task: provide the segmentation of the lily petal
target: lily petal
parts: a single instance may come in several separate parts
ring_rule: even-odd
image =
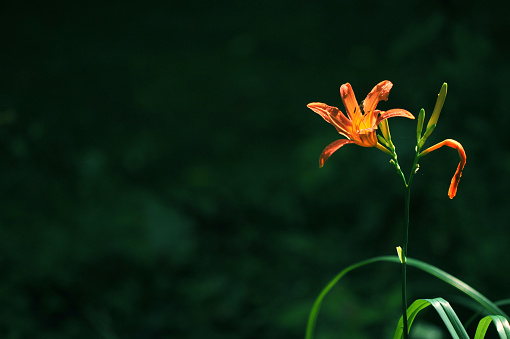
[[[415,119],[415,118],[409,111],[402,109],[393,109],[383,112],[377,111],[374,111],[380,113],[380,114],[376,122],[376,125],[385,120],[392,117],[397,117],[397,116],[411,119]]]
[[[340,87],[340,94],[348,115],[354,126],[357,131],[362,118],[362,114],[351,85],[348,82]]]
[[[327,104],[316,102],[308,103],[307,107],[313,111],[318,114],[326,121],[331,124],[336,128],[339,133],[349,138],[350,132],[352,129],[352,122],[336,107],[327,105]]]
[[[329,144],[323,151],[320,156],[319,163],[320,168],[322,168],[324,164],[332,154],[338,150],[338,149],[347,144],[355,143],[354,141],[346,139],[339,139]]]
[[[373,125],[375,122],[377,114],[375,110],[379,101],[383,100],[385,101],[388,99],[389,93],[393,85],[390,81],[385,80],[376,85],[372,90],[367,96],[364,102],[365,122],[366,125]]]
[[[451,181],[448,193],[449,198],[451,199],[455,197],[460,179],[461,178],[463,169],[466,163],[466,159],[467,159],[465,151],[462,145],[458,142],[452,139],[447,139],[435,145],[430,147],[424,151],[419,155],[423,156],[441,147],[446,146],[457,149],[460,159],[460,161],[455,173]]]

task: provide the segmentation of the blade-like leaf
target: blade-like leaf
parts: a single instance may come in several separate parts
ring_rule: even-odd
[[[432,275],[456,288],[470,297],[483,307],[486,311],[492,314],[500,315],[508,319],[508,315],[504,312],[495,304],[479,292],[464,282],[450,274],[434,266],[418,260],[414,259],[408,259],[408,265],[418,268]],[[391,261],[398,263],[398,259],[391,257],[386,257]]]
[[[436,310],[451,334],[453,339],[460,339],[454,328],[454,327],[445,311],[442,306],[439,302],[433,299],[431,300],[427,300],[432,303],[431,304]]]
[[[507,319],[501,316],[497,315],[489,315],[480,320],[477,328],[474,339],[483,339],[486,333],[491,322],[494,323],[499,336],[502,339],[510,339],[510,325]]]
[[[432,305],[443,321],[445,325],[454,339],[470,339],[462,324],[449,303],[442,298],[437,298],[433,299],[421,299],[414,302],[408,309],[408,315],[409,329],[418,312],[430,305]],[[394,339],[401,339],[403,335],[402,317],[401,317],[395,333]]]
[[[345,274],[357,268],[376,262],[381,261],[381,257],[373,257],[375,258],[368,259],[352,265],[348,267],[343,270],[329,282],[326,286],[321,292],[315,301],[310,313],[307,326],[306,333],[306,339],[312,339],[315,327],[316,321],[320,307],[324,298],[327,294]]]
[[[508,305],[510,304],[510,298],[508,299],[504,299],[496,301],[495,304],[499,306]]]
[[[449,330],[452,337],[466,339],[470,339],[463,325],[457,316],[450,304],[445,300],[441,298],[437,298],[429,300],[434,307],[438,312],[442,318],[445,324]],[[446,318],[442,317],[444,313],[448,317]]]
[[[482,318],[479,323],[476,331],[474,339],[482,339],[484,338],[489,326],[492,321],[492,320],[491,316],[487,316],[483,318]]]
[[[490,314],[499,315],[508,319],[508,316],[496,305],[480,293],[459,279],[445,272],[434,266],[415,259],[407,258],[407,264],[422,270],[432,275],[456,288],[467,295],[479,304]],[[338,282],[344,275],[357,268],[377,262],[391,262],[401,264],[399,260],[396,256],[381,256],[368,259],[352,265],[343,270],[329,282],[316,299],[310,313],[306,331],[306,339],[312,339],[318,314],[323,300],[327,294]]]
[[[419,299],[414,302],[408,307],[407,312],[408,323],[408,327],[411,328],[413,322],[418,313],[425,308],[429,306],[430,306],[430,302],[426,301],[428,300]],[[403,318],[401,315],[399,322],[398,322],[396,331],[394,337],[394,339],[401,339],[403,336]]]

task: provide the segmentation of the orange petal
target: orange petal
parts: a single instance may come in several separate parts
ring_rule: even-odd
[[[322,168],[327,159],[336,151],[343,146],[347,144],[354,143],[356,143],[354,141],[345,139],[339,139],[329,144],[323,151],[320,156],[319,163],[320,167]]]
[[[451,199],[455,197],[460,179],[461,178],[463,169],[466,163],[466,159],[467,159],[465,151],[462,145],[458,142],[452,139],[447,139],[435,145],[430,147],[421,153],[421,155],[425,155],[443,146],[447,146],[452,148],[457,149],[460,159],[460,161],[455,173],[451,181],[448,193],[449,198]]]
[[[462,171],[465,164],[465,161],[464,163],[460,162],[452,179],[450,185],[448,193],[449,198],[452,199],[455,197],[460,179],[462,175]]]
[[[375,147],[378,143],[377,135],[376,134],[375,129],[365,129],[367,130],[363,130],[359,135],[358,134],[359,140],[355,139],[355,143],[361,146],[366,147]]]
[[[402,109],[393,109],[383,112],[381,112],[376,110],[375,112],[380,113],[380,114],[376,122],[376,125],[379,125],[380,122],[389,118],[396,117],[403,117],[411,119],[415,119],[415,118],[409,111]]]
[[[389,93],[393,85],[390,81],[385,80],[376,85],[372,90],[367,96],[364,102],[364,110],[365,114],[369,116],[370,122],[366,121],[367,124],[375,124],[377,113],[374,112],[379,101],[382,100],[386,101],[388,99]]]
[[[357,130],[362,117],[362,114],[352,88],[350,84],[346,83],[341,86],[340,91],[341,96],[348,115],[354,126],[355,126]]]
[[[314,102],[309,104],[306,106],[313,111],[321,116],[326,121],[331,124],[336,128],[339,133],[349,138],[350,132],[352,129],[352,124],[350,120],[336,107],[330,106],[323,103]]]

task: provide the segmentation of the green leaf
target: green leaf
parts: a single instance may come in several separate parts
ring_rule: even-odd
[[[495,304],[499,306],[508,305],[510,304],[510,298],[506,298],[508,299],[503,299],[495,302]]]
[[[486,310],[489,314],[497,314],[509,318],[508,315],[504,312],[495,304],[479,292],[464,282],[450,274],[434,266],[415,259],[408,259],[408,265],[418,268],[432,275],[454,287],[464,293],[475,301]],[[399,262],[392,257],[387,257],[388,261]]]
[[[484,338],[489,326],[492,322],[495,326],[500,338],[503,339],[510,339],[510,325],[507,319],[502,316],[498,315],[489,315],[480,320],[477,328],[474,339],[482,339]]]
[[[423,309],[431,305],[428,301],[421,299],[414,301],[407,309],[408,326],[409,328],[411,327],[414,320],[418,313]],[[400,317],[394,337],[394,339],[401,339],[403,336],[403,317]]]
[[[357,268],[376,262],[381,261],[381,257],[374,257],[349,266],[343,270],[329,282],[326,286],[321,292],[315,301],[310,313],[307,326],[306,333],[306,339],[312,339],[316,323],[317,316],[324,298],[327,294],[337,283],[342,277],[351,271]]]
[[[493,314],[508,318],[505,312],[487,298],[467,284],[457,278],[434,266],[415,259],[407,258],[407,265],[420,269],[432,275],[456,288],[477,302],[489,314]],[[306,331],[306,339],[312,339],[319,311],[323,300],[328,293],[338,282],[341,278],[354,269],[378,262],[392,262],[401,265],[400,260],[395,256],[381,256],[365,260],[349,266],[343,270],[329,282],[316,299],[310,313]]]
[[[451,335],[455,339],[469,339],[469,337],[461,322],[451,306],[447,301],[442,298],[437,298],[433,299],[421,299],[414,302],[408,309],[408,317],[409,329],[418,312],[430,305],[433,306],[440,316]],[[402,317],[401,317],[395,333],[394,339],[401,339],[403,335]]]
[[[441,308],[447,316],[447,319],[442,317],[443,321],[447,326],[453,337],[455,333],[459,338],[466,339],[470,339],[463,325],[454,311],[450,304],[445,300],[441,298],[437,298],[435,299],[429,300],[436,309],[440,315],[439,308]]]
[[[483,318],[482,318],[479,323],[476,331],[474,339],[483,339],[489,326],[492,321],[492,320],[491,316],[487,316]]]

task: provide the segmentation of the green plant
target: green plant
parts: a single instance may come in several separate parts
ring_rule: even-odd
[[[321,103],[311,103],[307,106],[321,116],[347,138],[336,140],[325,148],[320,157],[320,167],[322,167],[327,159],[340,148],[347,144],[355,144],[365,147],[375,147],[389,155],[392,163],[402,180],[405,194],[404,225],[402,235],[402,245],[397,247],[398,258],[385,256],[368,259],[352,265],[344,269],[326,285],[317,298],[310,313],[306,333],[306,339],[313,339],[317,317],[323,300],[330,290],[350,271],[371,264],[385,261],[401,264],[402,304],[402,314],[395,331],[394,339],[409,338],[410,329],[418,313],[429,306],[434,307],[453,338],[469,338],[466,330],[449,303],[442,298],[416,300],[408,308],[407,297],[407,266],[410,265],[422,270],[456,288],[468,296],[481,307],[481,311],[488,315],[480,320],[474,338],[479,339],[484,338],[490,323],[494,324],[500,338],[510,338],[510,329],[509,318],[499,307],[473,288],[457,278],[427,263],[407,257],[408,250],[409,216],[412,180],[419,169],[419,160],[433,151],[445,146],[457,149],[460,161],[449,187],[448,195],[451,200],[455,197],[466,161],[466,154],[462,145],[455,140],[447,139],[422,151],[424,145],[436,126],[446,98],[447,84],[443,83],[432,114],[424,130],[425,112],[423,108],[419,113],[417,123],[415,154],[413,164],[407,178],[401,169],[389,129],[388,118],[398,116],[414,119],[412,114],[402,109],[394,109],[384,112],[375,109],[380,100],[387,100],[392,83],[387,80],[377,84],[360,106],[349,83],[342,85],[340,91],[343,102],[347,112],[347,117],[338,108]],[[382,133],[376,134],[377,128]]]

